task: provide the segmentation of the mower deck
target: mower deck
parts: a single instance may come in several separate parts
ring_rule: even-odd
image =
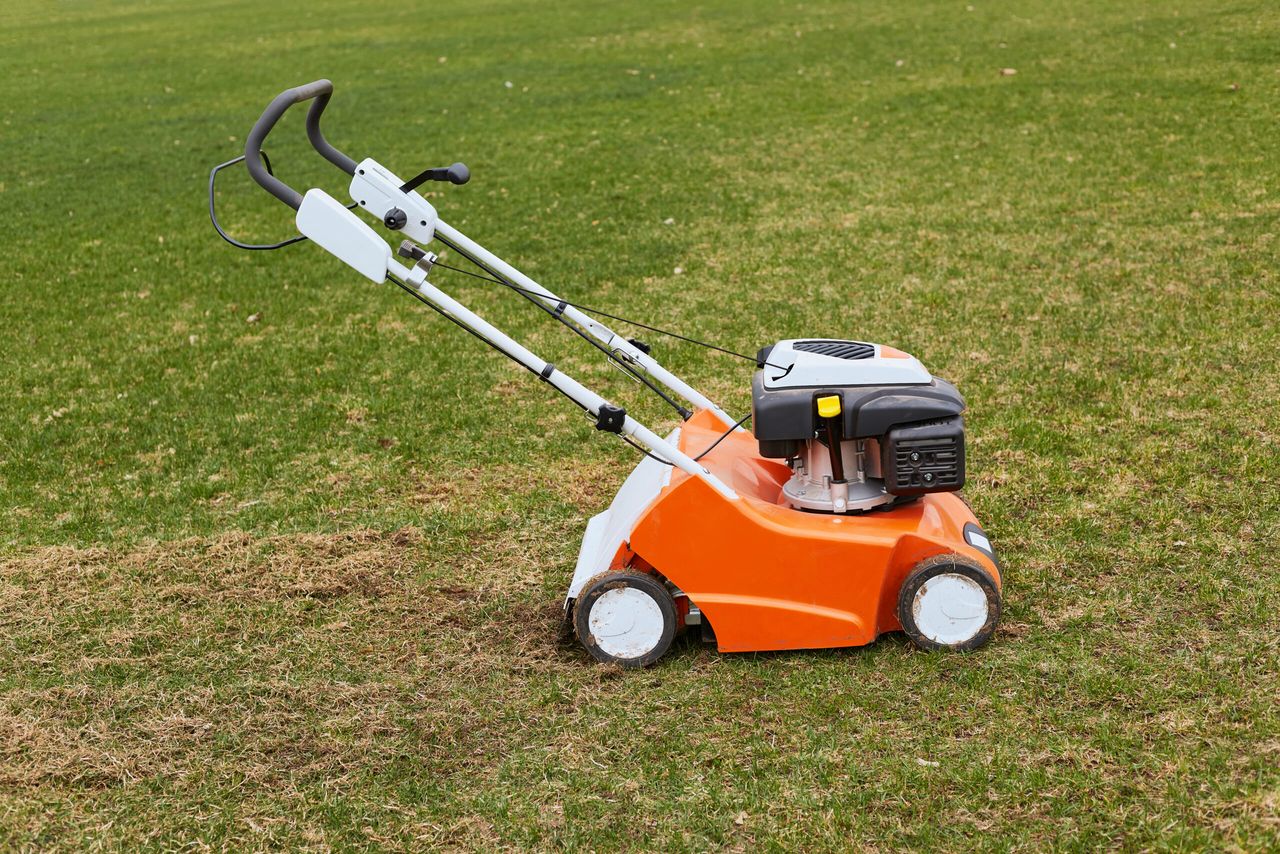
[[[855,515],[819,514],[785,506],[781,488],[791,474],[787,465],[759,456],[758,444],[748,431],[734,431],[699,462],[739,495],[728,499],[696,477],[646,457],[624,483],[609,509],[590,520],[566,602],[567,609],[589,578],[611,569],[651,566],[687,594],[713,628],[719,650],[729,652],[860,646],[901,627],[896,612],[898,593],[907,574],[923,560],[951,553],[977,562],[1000,584],[999,566],[967,503],[954,493],[930,493],[902,506]],[[686,454],[695,458],[721,436],[725,426],[711,413],[702,410],[668,438]]]

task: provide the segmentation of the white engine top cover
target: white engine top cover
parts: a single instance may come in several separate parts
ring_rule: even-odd
[[[768,389],[862,385],[906,385],[929,384],[934,378],[916,357],[878,344],[836,339],[786,339],[775,344],[766,358],[764,387]]]

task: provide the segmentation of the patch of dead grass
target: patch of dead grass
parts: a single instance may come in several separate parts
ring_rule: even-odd
[[[463,686],[511,685],[513,677],[578,664],[558,643],[559,608],[549,601],[534,605],[512,598],[513,582],[540,583],[525,537],[480,539],[462,562],[452,562],[450,581],[429,578],[432,555],[416,527],[385,533],[370,531],[254,537],[243,533],[146,545],[127,551],[62,546],[36,549],[0,563],[0,610],[11,668],[42,674],[0,694],[0,787],[23,790],[50,786],[97,791],[157,778],[172,782],[210,774],[234,775],[256,785],[282,785],[318,777],[340,784],[350,773],[371,773],[410,753],[443,774],[498,762],[503,739],[489,720],[494,711]],[[506,565],[495,583],[486,569]]]

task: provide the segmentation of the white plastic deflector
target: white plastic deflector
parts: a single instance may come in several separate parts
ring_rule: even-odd
[[[642,514],[671,480],[672,467],[645,456],[625,481],[608,509],[592,518],[587,527],[565,603],[566,609],[588,580],[608,568],[619,547],[630,538],[631,533]],[[680,431],[679,427],[666,438],[673,446],[678,444]]]

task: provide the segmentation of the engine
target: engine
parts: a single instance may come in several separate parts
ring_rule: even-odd
[[[753,431],[763,457],[785,459],[793,472],[782,492],[789,505],[806,510],[834,513],[858,512],[928,493],[960,490],[964,482],[964,401],[952,384],[932,376],[916,358],[892,348],[864,342],[827,339],[784,340],[760,351],[753,381]]]

